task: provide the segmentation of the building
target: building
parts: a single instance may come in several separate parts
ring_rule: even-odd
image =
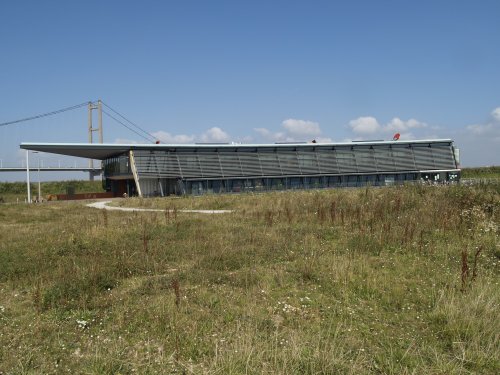
[[[433,140],[393,141],[376,141],[341,143],[239,144],[69,144],[23,143],[19,146],[23,149],[102,160],[103,185],[117,196],[123,195],[156,196],[234,192],[254,192],[271,190],[346,187],[354,187],[368,185],[379,186],[399,184],[412,181],[451,182],[458,181],[460,175],[458,152],[450,139]]]

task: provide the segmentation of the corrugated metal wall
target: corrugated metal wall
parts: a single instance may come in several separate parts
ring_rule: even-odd
[[[410,171],[445,170],[453,170],[457,168],[451,143],[431,143],[423,143],[390,145],[386,144],[376,145],[310,146],[312,145],[296,146],[289,149],[282,147],[273,148],[269,146],[251,149],[243,147],[213,149],[211,152],[203,149],[189,151],[181,149],[173,151],[147,150],[135,150],[136,167],[140,177],[195,179],[206,178],[257,177],[324,175],[367,173],[390,173]]]

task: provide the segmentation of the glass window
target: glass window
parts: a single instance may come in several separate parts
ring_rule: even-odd
[[[293,177],[289,179],[290,188],[294,189],[298,189],[302,188],[303,184],[302,183],[302,178],[298,177]]]

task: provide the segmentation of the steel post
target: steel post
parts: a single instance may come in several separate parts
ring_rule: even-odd
[[[26,150],[26,162],[27,180],[27,198],[28,204],[31,203],[31,198],[30,183],[29,158],[29,150]]]

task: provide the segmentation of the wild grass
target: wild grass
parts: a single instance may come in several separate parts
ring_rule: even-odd
[[[68,186],[74,188],[76,193],[103,192],[102,183],[100,180],[96,181],[69,180],[65,181],[41,182],[41,188],[42,196],[45,197],[50,194],[66,194]],[[27,197],[27,186],[25,182],[0,182],[0,203],[24,202]],[[38,192],[38,182],[33,182],[29,185],[34,198]]]
[[[489,167],[467,168],[462,169],[462,177],[465,178],[500,178],[500,166],[491,166]]]
[[[0,205],[0,373],[86,373],[90,374],[165,373],[232,374],[248,373],[347,374],[379,373],[386,374],[495,374],[500,372],[500,294],[499,290],[500,252],[499,241],[500,193],[498,186],[416,186],[270,193],[255,195],[234,195],[129,201],[147,206],[177,211],[129,213],[100,211],[84,207],[82,203],[58,203],[36,206]],[[224,215],[185,214],[176,210],[184,208],[234,208],[235,213]]]

